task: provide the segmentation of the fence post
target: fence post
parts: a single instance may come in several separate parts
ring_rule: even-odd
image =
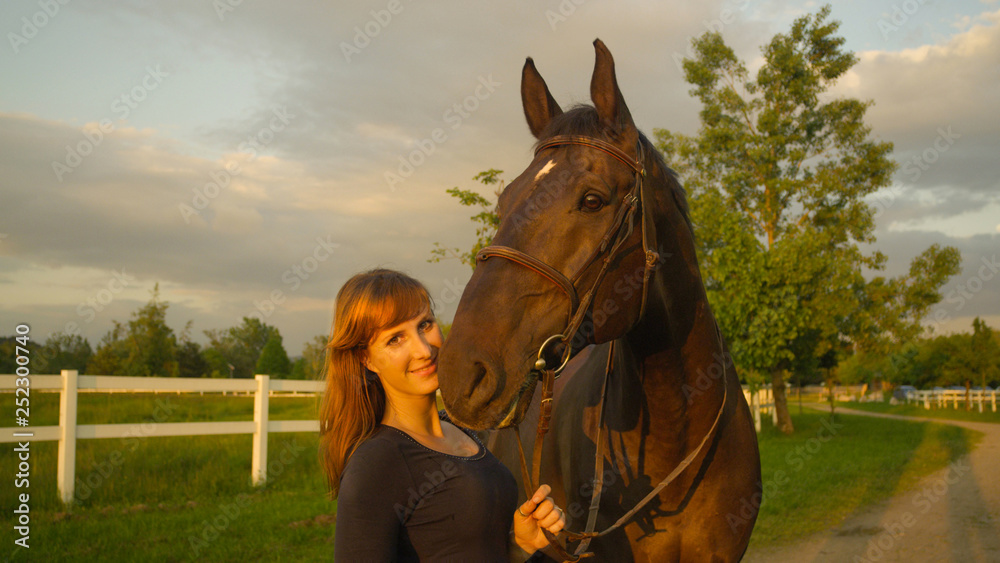
[[[62,382],[62,389],[60,394],[59,435],[57,450],[57,485],[62,502],[69,505],[74,498],[77,412],[78,384],[78,370],[61,370]]]
[[[269,402],[269,375],[255,375],[257,386],[254,399],[254,427],[252,461],[252,485],[262,484],[267,478],[268,414]]]

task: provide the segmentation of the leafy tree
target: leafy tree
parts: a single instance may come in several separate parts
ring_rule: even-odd
[[[235,366],[229,363],[229,361],[217,347],[209,347],[202,350],[202,356],[208,367],[207,372],[209,377],[214,378],[228,378],[232,377],[235,371]]]
[[[826,99],[826,90],[858,61],[855,55],[842,49],[844,39],[836,35],[840,22],[828,21],[830,6],[825,6],[816,14],[797,18],[788,33],[778,34],[762,49],[763,64],[753,77],[718,32],[709,32],[692,41],[694,57],[684,60],[685,77],[702,103],[700,132],[694,137],[663,130],[655,132],[666,161],[680,174],[688,190],[692,219],[698,225],[699,257],[710,302],[739,366],[770,374],[781,431],[793,432],[785,395],[785,381],[790,371],[815,371],[817,359],[841,345],[841,339],[860,332],[859,326],[882,326],[870,317],[867,324],[851,315],[871,299],[871,316],[899,300],[899,291],[913,283],[865,282],[861,269],[883,269],[886,257],[879,252],[863,255],[858,243],[874,243],[873,210],[863,198],[890,183],[896,165],[889,157],[893,144],[872,139],[863,117],[872,103],[851,99]],[[932,270],[946,278],[954,272],[942,264],[958,252],[950,249],[931,253]],[[920,278],[919,287],[935,292],[943,282],[940,277]],[[907,315],[920,317],[927,308],[911,308]],[[875,289],[885,290],[885,296],[875,295]]]
[[[292,366],[286,351],[283,346],[282,337],[276,328],[267,341],[260,353],[256,366],[255,373],[269,375],[275,378],[282,378],[288,376],[291,371]]]
[[[29,337],[26,342],[27,346],[22,346],[23,341],[18,341],[16,336],[0,337],[0,374],[14,374],[18,366],[16,362],[16,347],[26,348],[30,359],[30,371],[34,374],[57,374],[64,369],[74,369],[83,374],[93,353],[92,349],[88,341],[80,335],[70,335],[63,332],[55,332],[50,335],[44,343],[40,343]]]
[[[977,316],[973,322],[973,333],[970,339],[970,346],[972,353],[972,376],[977,376],[984,388],[988,379],[992,380],[997,378],[1000,371],[1000,348],[993,330]]]
[[[306,342],[303,348],[302,359],[306,361],[306,379],[310,379],[317,380],[322,379],[327,346],[330,338],[326,335],[317,335],[310,341]]]
[[[291,372],[287,379],[298,380],[306,380],[310,379],[307,366],[308,362],[302,357],[298,357],[292,364]]]
[[[160,300],[158,282],[151,291],[151,301],[134,313],[127,326],[126,347],[128,354],[125,365],[125,374],[135,376],[165,376],[176,377],[179,370],[177,360],[177,340],[171,328],[166,325],[165,318],[169,303]]]
[[[479,207],[481,211],[470,218],[477,226],[476,234],[477,239],[470,251],[464,252],[457,248],[447,248],[436,242],[429,262],[438,262],[446,258],[457,258],[463,263],[469,265],[474,271],[476,263],[475,257],[479,250],[488,245],[494,236],[499,225],[499,218],[495,211],[496,204],[474,190],[461,190],[457,187],[445,191],[454,197],[458,198],[461,205],[472,207]],[[493,194],[497,197],[503,188],[504,182],[498,177],[504,171],[495,169],[490,169],[479,173],[472,178],[487,186],[498,185]]]
[[[235,378],[252,378],[261,352],[269,339],[276,329],[255,317],[243,317],[241,325],[224,329],[205,330],[205,334],[210,340],[209,348],[215,351],[211,354],[206,354],[206,359],[212,367],[213,372],[219,371],[222,377],[228,377],[230,365],[234,366],[232,371]]]
[[[102,338],[94,354],[88,363],[86,370],[87,374],[100,375],[126,375],[126,363],[128,356],[128,345],[125,339],[126,327],[116,320],[112,320],[113,326]]]
[[[847,319],[844,328],[851,336],[857,350],[885,358],[898,351],[900,346],[919,337],[925,328],[919,323],[932,306],[941,300],[939,288],[960,270],[961,255],[957,249],[934,244],[914,259],[907,274],[898,278],[886,279],[879,275],[868,281],[854,284],[859,306]]]
[[[72,335],[61,332],[57,332],[50,335],[45,342],[40,355],[46,358],[46,363],[52,368],[44,370],[57,373],[61,370],[76,370],[81,373],[85,373],[87,365],[93,355],[92,349],[88,341],[80,335]]]
[[[14,336],[0,337],[0,374],[8,375],[16,372],[17,365],[15,360],[17,343]]]
[[[151,291],[151,299],[147,304],[132,313],[132,317],[126,324],[113,320],[113,328],[106,333],[87,365],[87,373],[107,375],[156,376],[177,377],[180,371],[178,360],[178,340],[172,329],[166,323],[166,313],[169,307],[169,303],[160,299],[158,283]]]
[[[212,372],[209,364],[203,356],[201,346],[190,339],[190,333],[192,325],[192,321],[188,321],[178,338],[177,353],[178,373],[180,377],[204,377]]]

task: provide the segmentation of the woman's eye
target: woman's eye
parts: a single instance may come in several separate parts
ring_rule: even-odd
[[[400,342],[400,337],[398,336],[393,336],[393,337],[389,339],[386,343],[387,346],[394,346]]]
[[[420,325],[420,329],[425,332],[430,330],[433,328],[434,322],[435,321],[429,320],[424,320]]]
[[[605,204],[604,200],[599,196],[595,194],[587,194],[582,201],[582,208],[587,210],[594,211],[601,209]]]

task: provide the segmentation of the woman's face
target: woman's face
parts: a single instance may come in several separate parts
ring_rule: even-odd
[[[365,364],[368,369],[378,374],[386,391],[390,396],[399,395],[417,395],[424,396],[434,393],[438,388],[437,365],[437,356],[443,340],[440,329],[430,310],[426,308],[421,314],[407,321],[380,331],[368,346]]]

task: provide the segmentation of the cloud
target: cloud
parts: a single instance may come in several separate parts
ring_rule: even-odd
[[[902,165],[895,179],[907,188],[909,196],[902,199],[893,214],[910,218],[959,215],[1000,199],[1000,169],[996,156],[1000,151],[1000,124],[993,118],[1000,103],[1000,13],[1000,9],[971,19],[963,30],[942,43],[897,51],[866,51],[859,53],[859,62],[834,89],[835,94],[873,100],[876,104],[869,111],[869,121],[876,136],[895,143],[894,158]],[[936,201],[932,209],[925,206],[929,196]]]
[[[487,168],[502,168],[508,182],[530,162],[532,140],[522,117],[518,80],[525,57],[532,56],[562,106],[588,101],[594,37],[600,37],[614,53],[619,82],[639,127],[649,134],[655,126],[692,133],[697,129],[699,107],[676,64],[694,37],[718,28],[737,52],[757,56],[760,45],[802,10],[782,3],[712,2],[671,5],[646,2],[619,4],[548,1],[537,3],[402,2],[403,10],[386,19],[387,3],[243,3],[219,14],[210,2],[124,3],[111,12],[103,3],[82,0],[67,5],[57,28],[46,29],[13,61],[10,92],[29,92],[32,104],[0,108],[1,223],[0,283],[19,292],[3,313],[36,319],[48,332],[79,318],[74,307],[103,286],[112,270],[124,268],[139,282],[86,328],[93,344],[113,319],[125,320],[157,281],[171,305],[171,327],[195,318],[195,331],[232,326],[280,290],[286,299],[267,320],[281,328],[290,347],[328,329],[333,295],[350,274],[378,265],[404,269],[426,282],[448,321],[470,268],[455,262],[427,264],[433,242],[464,248],[475,238],[469,210],[444,193],[449,187],[476,188],[472,175]],[[884,218],[912,226],[928,215],[951,216],[995,198],[994,163],[1000,137],[990,119],[997,105],[996,69],[997,21],[990,14],[972,21],[951,41],[923,53],[864,52],[843,93],[877,101],[870,113],[876,135],[896,142],[898,159],[911,158],[934,146],[938,128],[951,126],[960,136],[915,182],[900,174],[904,189]],[[107,131],[75,167],[67,162],[112,113],[108,103],[142,79],[147,65],[161,63],[169,76],[141,107]],[[392,191],[385,178],[420,150],[422,162]],[[895,261],[896,249],[925,236],[885,233],[885,249]],[[309,273],[320,240],[340,245]],[[438,128],[448,138],[422,149]],[[289,115],[279,131],[272,127],[277,112]],[[71,168],[58,179],[52,162]],[[345,56],[345,45],[361,51]]]

